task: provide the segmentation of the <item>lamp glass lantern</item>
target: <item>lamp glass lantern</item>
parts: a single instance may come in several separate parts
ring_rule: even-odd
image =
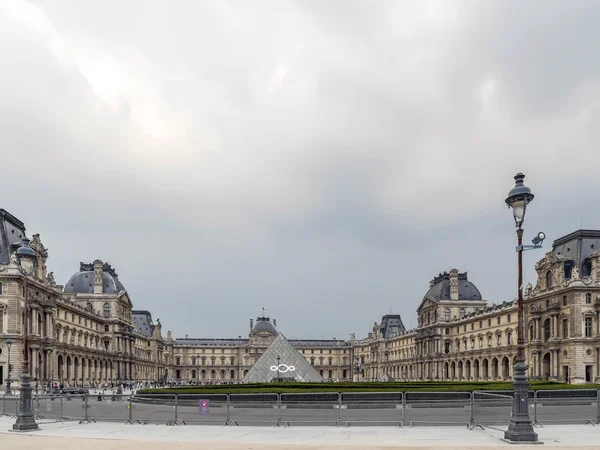
[[[531,192],[530,188],[525,185],[524,182],[525,174],[519,173],[514,177],[515,181],[515,185],[508,195],[505,201],[508,207],[512,209],[515,222],[517,228],[521,228],[524,221],[527,205],[534,199],[534,195]]]

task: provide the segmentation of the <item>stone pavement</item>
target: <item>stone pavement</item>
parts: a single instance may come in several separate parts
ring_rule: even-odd
[[[262,427],[190,426],[140,425],[125,425],[121,423],[94,423],[81,425],[76,422],[48,423],[41,422],[41,431],[25,434],[17,434],[8,432],[15,420],[4,417],[0,419],[0,446],[4,449],[32,450],[42,448],[46,450],[105,450],[196,449],[201,448],[218,450],[247,449],[273,450],[278,449],[300,450],[331,449],[440,449],[496,449],[500,447],[509,448],[513,446],[500,440],[504,433],[499,429],[469,430],[465,427],[420,427],[410,428],[388,427],[294,427],[284,428]],[[561,425],[537,428],[540,439],[544,443],[544,447],[523,445],[517,448],[543,448],[549,446],[555,449],[600,449],[600,428],[589,425]]]

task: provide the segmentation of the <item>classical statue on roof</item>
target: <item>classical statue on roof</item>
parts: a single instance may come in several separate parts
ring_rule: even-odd
[[[45,282],[47,285],[52,287],[56,286],[56,282],[52,271],[48,273],[46,277]]]

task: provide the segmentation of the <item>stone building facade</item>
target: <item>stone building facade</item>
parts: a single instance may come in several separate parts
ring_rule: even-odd
[[[113,266],[100,260],[80,264],[79,270],[61,287],[47,268],[48,252],[37,233],[33,235],[30,244],[36,255],[35,273],[25,281],[17,267],[14,253],[26,235],[24,223],[0,208],[0,386],[5,386],[9,359],[7,341],[12,340],[10,356],[13,385],[17,386],[22,367],[24,294],[28,297],[29,356],[32,376],[41,384],[94,385],[136,381],[174,381],[183,383],[234,382],[241,380],[277,336],[277,323],[264,313],[250,322],[248,335],[235,338],[174,338],[169,330],[164,338],[159,320],[154,321],[150,311],[133,309],[133,302]],[[489,306],[466,273],[454,270],[435,276],[417,309],[418,327],[407,331],[399,315],[386,315],[363,340],[351,333],[349,340],[336,339],[314,340],[290,339],[291,343],[326,381],[398,380],[507,380],[511,378],[516,357],[517,319],[516,301]],[[580,230],[555,240],[552,249],[536,265],[536,286],[528,285],[524,291],[526,352],[530,377],[579,383],[600,381],[600,230]]]
[[[496,305],[488,306],[476,287],[467,279],[467,274],[453,270],[434,278],[418,309],[418,328],[409,331],[401,330],[389,336],[384,335],[382,327],[376,324],[367,338],[351,342],[354,352],[355,380],[397,379],[402,380],[508,380],[512,378],[517,351],[517,300]],[[579,230],[554,241],[551,251],[536,264],[537,280],[535,287],[530,284],[526,286],[524,294],[524,314],[526,354],[530,377],[574,383],[600,382],[600,230]]]
[[[272,320],[263,313],[255,321],[251,318],[248,338],[226,339],[211,338],[201,339],[178,339],[172,342],[174,361],[172,373],[174,379],[190,383],[217,382],[236,382],[242,379],[274,340],[278,333],[276,329],[276,319]],[[289,342],[297,349],[325,380],[338,381],[351,381],[352,374],[351,370],[352,350],[349,342],[333,338],[329,340],[306,340],[290,339]]]

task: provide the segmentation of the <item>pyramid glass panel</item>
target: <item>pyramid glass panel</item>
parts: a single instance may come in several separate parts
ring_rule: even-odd
[[[323,382],[323,378],[319,374],[300,352],[298,352],[280,332],[273,341],[242,380],[241,383],[257,383],[283,381],[310,382]]]

